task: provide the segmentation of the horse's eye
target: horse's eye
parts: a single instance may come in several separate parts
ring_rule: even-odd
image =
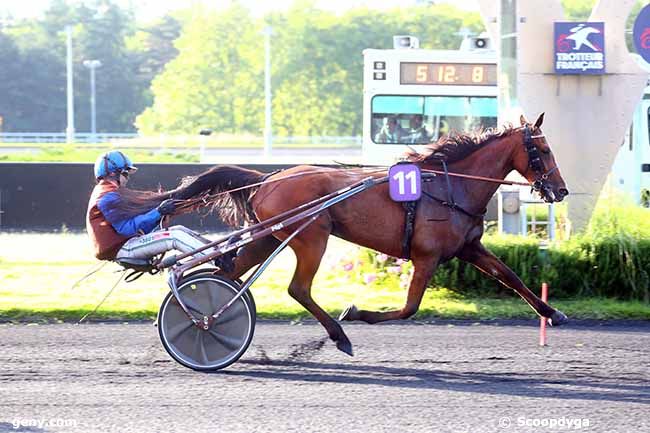
[[[550,154],[550,149],[546,148],[547,149],[541,149],[541,152],[544,154]]]

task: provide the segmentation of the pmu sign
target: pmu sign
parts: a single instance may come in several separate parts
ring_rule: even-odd
[[[633,29],[633,36],[634,44],[638,54],[647,62],[650,62],[650,5],[646,5],[639,13],[635,21]]]
[[[604,22],[554,22],[555,58],[555,73],[560,74],[605,74],[605,49]]]

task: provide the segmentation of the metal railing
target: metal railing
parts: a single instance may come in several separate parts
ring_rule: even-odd
[[[144,136],[136,133],[75,133],[75,144],[102,144],[109,143],[121,145],[168,147],[194,147],[198,145],[231,145],[235,147],[239,145],[263,145],[263,136],[245,135],[240,136],[234,135],[203,137],[196,135],[174,135],[164,134]],[[299,144],[312,145],[329,145],[345,147],[360,147],[362,142],[361,136],[274,136],[273,141],[274,145],[295,145]],[[5,132],[0,134],[0,143],[40,144],[57,143],[61,144],[66,143],[66,133],[39,133]]]
[[[554,203],[549,203],[539,200],[522,200],[520,203],[521,225],[521,232],[523,236],[528,236],[528,232],[535,234],[539,226],[546,227],[546,231],[548,236],[549,241],[554,241],[556,236],[555,231],[555,208]],[[543,206],[547,206],[547,220],[538,220],[536,210],[539,205]],[[528,221],[527,209],[532,206],[532,211],[531,220]]]
[[[35,133],[5,132],[0,134],[0,143],[66,143],[66,133]],[[117,140],[126,140],[138,138],[138,134],[134,133],[99,133],[95,134],[87,133],[77,133],[75,136],[75,143],[105,143]]]

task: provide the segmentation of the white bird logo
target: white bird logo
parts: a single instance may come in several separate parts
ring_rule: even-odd
[[[579,25],[570,29],[571,35],[567,36],[566,38],[574,41],[575,45],[574,49],[579,50],[583,44],[584,45],[590,48],[594,51],[602,51],[593,45],[588,39],[589,35],[593,33],[601,33],[599,30],[593,27],[587,27],[583,24],[579,24]]]

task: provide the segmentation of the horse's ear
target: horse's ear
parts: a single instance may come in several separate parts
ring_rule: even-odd
[[[520,115],[520,120],[521,126],[524,126],[528,123],[527,122],[523,114]]]
[[[540,128],[543,122],[544,116],[545,113],[543,111],[539,116],[534,125],[535,129],[536,129]]]

